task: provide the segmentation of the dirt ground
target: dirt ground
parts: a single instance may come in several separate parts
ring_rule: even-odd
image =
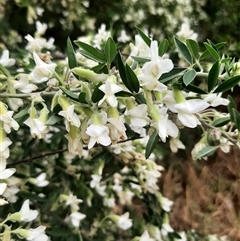
[[[171,224],[175,229],[180,231],[193,229],[200,233],[211,234],[216,234],[220,236],[225,235],[232,238],[235,241],[240,240],[240,151],[237,147],[233,147],[230,153],[226,154],[219,150],[214,156],[209,158],[208,161],[202,160],[197,162],[190,159],[179,163],[173,167],[168,168],[163,177],[162,182],[163,194],[174,202],[173,210],[170,216]]]

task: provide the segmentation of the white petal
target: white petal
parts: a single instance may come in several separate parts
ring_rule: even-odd
[[[200,122],[194,114],[189,114],[182,111],[179,111],[178,116],[178,118],[184,126],[191,128],[195,128],[196,126],[201,124]]]

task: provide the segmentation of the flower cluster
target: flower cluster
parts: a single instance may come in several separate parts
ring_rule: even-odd
[[[157,147],[161,145],[168,146],[174,154],[180,149],[187,149],[182,133],[196,128],[203,135],[192,151],[193,159],[207,158],[219,148],[227,153],[234,144],[239,145],[240,115],[232,98],[223,98],[222,93],[231,89],[238,83],[240,78],[234,71],[234,60],[221,55],[218,49],[219,45],[215,45],[210,41],[205,43],[206,49],[202,54],[192,32],[188,28],[187,39],[181,40],[186,37],[186,24],[177,35],[182,39],[174,36],[174,43],[179,57],[178,61],[183,67],[176,66],[167,50],[169,44],[166,39],[159,42],[150,38],[139,28],[134,43],[130,43],[130,54],[121,54],[109,32],[103,24],[95,37],[90,40],[81,38],[74,42],[78,48],[74,48],[69,38],[67,44],[67,59],[59,61],[51,60],[50,52],[53,48],[53,40],[46,41],[42,36],[48,26],[37,21],[37,30],[35,37],[25,36],[29,43],[26,48],[32,53],[24,59],[25,68],[17,70],[18,74],[10,73],[8,68],[15,64],[15,60],[10,58],[7,50],[3,52],[0,62],[0,73],[3,77],[0,83],[0,195],[8,199],[0,199],[2,205],[17,201],[19,191],[20,198],[31,197],[32,205],[41,205],[42,216],[37,221],[38,211],[29,209],[29,199],[25,200],[19,212],[12,213],[0,223],[0,234],[6,241],[9,236],[16,236],[30,240],[48,240],[45,229],[41,222],[49,222],[52,226],[49,232],[55,238],[54,228],[59,229],[59,220],[65,231],[72,230],[70,234],[72,239],[85,237],[88,241],[96,238],[112,240],[116,234],[135,240],[173,240],[186,240],[186,234],[176,232],[170,225],[169,216],[173,203],[160,192],[159,180],[164,170],[161,154]],[[34,229],[22,227],[15,229],[8,222],[38,222],[40,226]],[[209,55],[216,60],[208,70],[202,62]],[[229,113],[221,113],[215,108],[221,105],[228,107]],[[26,180],[22,182],[12,175],[16,173]],[[12,130],[18,131],[17,140],[12,139],[15,135]],[[19,164],[19,169],[10,167]],[[135,215],[138,205],[141,210]],[[14,144],[10,151],[10,144]]]

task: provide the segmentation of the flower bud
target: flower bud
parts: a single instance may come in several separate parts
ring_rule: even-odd
[[[97,82],[105,81],[107,79],[108,75],[106,74],[98,74],[91,70],[80,67],[77,67],[73,69],[72,70],[73,73],[90,81]]]

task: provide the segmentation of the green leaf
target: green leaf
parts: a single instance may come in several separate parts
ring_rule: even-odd
[[[234,122],[235,119],[234,118],[233,108],[234,109],[238,108],[237,107],[235,102],[231,96],[229,94],[228,97],[227,97],[229,101],[228,108],[228,113],[229,111],[231,121]]]
[[[80,51],[80,53],[84,55],[86,57],[88,57],[98,62],[102,63],[106,62],[106,58],[105,57],[100,51],[93,47],[92,46],[80,41],[74,41],[75,44],[83,50],[84,51]]]
[[[234,122],[239,132],[240,130],[240,113],[235,109],[231,110],[233,111]]]
[[[46,123],[46,125],[53,125],[58,122],[62,120],[62,117],[55,115],[54,113],[48,120]]]
[[[230,119],[229,117],[225,117],[217,119],[212,122],[212,125],[216,127],[221,127],[229,123]]]
[[[29,108],[30,107],[26,107],[26,108],[22,110],[13,116],[14,120],[16,120],[28,114]]]
[[[129,97],[133,96],[132,93],[125,91],[122,91],[115,93],[115,96],[118,97]]]
[[[146,100],[142,94],[140,93],[136,95],[135,96],[136,102],[139,104],[146,104]]]
[[[126,75],[128,82],[129,86],[130,84],[134,92],[138,93],[140,85],[139,84],[138,78],[137,77],[133,70],[132,70],[127,64],[125,69],[126,71]]]
[[[208,87],[208,91],[210,92],[216,85],[217,84],[220,70],[220,62],[218,61],[216,61],[213,65],[209,72],[207,83]]]
[[[238,76],[235,76],[226,80],[217,87],[214,91],[214,93],[217,93],[224,92],[230,89],[238,84],[240,80],[240,75],[236,75]]]
[[[218,50],[223,47],[226,43],[227,42],[222,42],[218,43],[214,45],[217,50]]]
[[[182,56],[190,65],[193,64],[192,56],[191,55],[188,49],[184,43],[180,41],[177,37],[174,36],[174,41],[177,48],[179,52]]]
[[[190,84],[188,86],[184,86],[184,88],[195,93],[202,94],[207,94],[207,92],[200,88],[194,85]]]
[[[205,42],[204,44],[206,48],[212,57],[216,59],[217,60],[221,59],[220,58],[220,56],[218,52],[216,51],[218,50],[216,50],[209,44]]]
[[[105,95],[104,92],[103,92],[98,88],[102,85],[101,81],[96,87],[93,92],[92,95],[92,100],[95,104],[96,103],[101,100],[104,96]]]
[[[11,74],[10,73],[4,66],[0,64],[0,71],[7,77],[9,77]]]
[[[69,37],[67,40],[67,52],[68,60],[68,64],[70,68],[71,69],[77,67],[77,62],[74,49],[70,39]]]
[[[151,39],[143,33],[143,31],[137,27],[136,28],[136,29],[138,33],[146,44],[150,47],[151,43]]]
[[[139,63],[145,63],[150,61],[150,58],[144,58],[135,56],[131,56],[131,58],[132,58]]]
[[[99,64],[96,66],[95,66],[92,68],[90,69],[96,73],[99,73],[101,70],[101,74],[103,72],[107,74],[107,70],[106,65],[105,63],[101,63]],[[106,69],[106,73],[105,71]]]
[[[59,87],[68,97],[76,101],[78,101],[78,95],[77,95],[70,91],[62,87]]]
[[[85,92],[81,92],[78,97],[79,102],[83,103],[84,104],[88,104],[88,102],[86,100],[86,96],[87,96]]]
[[[188,49],[192,55],[195,59],[198,59],[199,55],[199,46],[197,42],[191,39],[187,39],[186,42],[186,46],[187,44]]]
[[[184,73],[186,70],[186,68],[185,68],[178,67],[174,68],[169,72],[162,75],[159,79],[160,82],[163,83],[167,82],[167,81],[171,80],[176,77],[179,76],[180,73]]]
[[[209,146],[205,147],[197,153],[196,158],[197,159],[198,159],[209,156],[213,154],[214,154],[214,153],[218,148],[218,146]]]
[[[146,159],[150,156],[157,144],[158,140],[159,139],[158,134],[156,130],[154,130],[154,131],[151,135],[149,139],[146,147],[145,156]]]
[[[120,76],[125,86],[132,92],[134,92],[133,88],[132,87],[128,82],[127,76],[126,73],[125,66],[122,60],[120,53],[118,51],[117,58],[117,63]]]
[[[183,76],[183,81],[186,86],[190,84],[194,79],[196,76],[196,71],[193,69],[190,70],[186,72],[185,73]]]
[[[107,62],[110,63],[115,59],[117,53],[117,49],[116,45],[114,41],[110,36],[105,44],[105,49],[104,49]]]
[[[159,56],[162,56],[166,53],[169,46],[169,43],[167,39],[164,39],[160,42],[158,50]]]

